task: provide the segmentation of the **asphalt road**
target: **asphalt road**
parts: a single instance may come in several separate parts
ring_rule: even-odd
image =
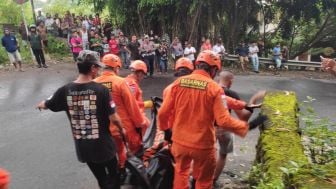
[[[76,76],[75,66],[71,64],[56,64],[47,69],[27,69],[25,73],[11,72],[1,72],[0,79],[0,166],[10,171],[12,178],[11,189],[93,189],[98,188],[95,179],[85,164],[79,163],[76,158],[73,141],[65,113],[54,113],[50,111],[40,112],[33,108],[39,101],[48,97],[59,87],[68,82],[73,80]],[[262,89],[272,90],[276,89],[296,91],[299,99],[304,100],[308,95],[317,99],[314,106],[319,114],[329,117],[335,121],[336,113],[336,83],[332,81],[321,81],[305,79],[295,79],[279,77],[247,75],[248,76],[237,76],[233,88],[240,93],[241,97],[247,100],[252,94]],[[227,170],[241,176],[248,170],[254,158],[254,149],[258,136],[258,131],[252,131],[244,141],[236,136],[235,145],[235,154],[229,156]],[[142,84],[145,99],[155,95],[161,96],[163,88],[174,79],[171,74],[159,76],[153,79],[146,79]]]

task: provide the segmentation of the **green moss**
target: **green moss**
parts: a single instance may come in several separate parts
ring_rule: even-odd
[[[335,188],[335,185],[331,184],[328,179],[336,180],[336,165],[320,166],[310,165],[306,156],[305,156],[303,147],[301,143],[301,137],[298,131],[299,127],[297,115],[297,99],[294,92],[280,91],[276,91],[274,92],[268,92],[264,100],[262,110],[261,112],[269,117],[269,121],[261,128],[261,132],[257,148],[257,153],[255,163],[258,171],[254,170],[251,171],[250,178],[251,184],[260,189],[269,188],[302,188],[306,189],[315,188]],[[296,162],[297,166],[293,171],[286,175],[279,167],[291,167],[290,162]]]

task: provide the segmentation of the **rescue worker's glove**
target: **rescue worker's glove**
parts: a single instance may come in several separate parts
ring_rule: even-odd
[[[248,123],[249,125],[249,130],[252,130],[256,128],[260,125],[261,125],[266,121],[268,120],[268,117],[265,115],[260,114],[259,116],[253,119],[253,120]]]
[[[168,129],[164,131],[164,139],[170,143],[172,143],[171,136],[172,138],[172,133],[171,129]]]

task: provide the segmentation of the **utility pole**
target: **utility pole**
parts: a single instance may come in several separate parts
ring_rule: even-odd
[[[35,11],[34,2],[33,0],[30,0],[31,5],[33,14],[34,23],[37,24],[36,19]]]

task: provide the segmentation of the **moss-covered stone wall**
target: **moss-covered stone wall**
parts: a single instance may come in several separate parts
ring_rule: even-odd
[[[268,116],[269,120],[261,128],[261,132],[257,147],[257,153],[255,161],[255,170],[251,170],[250,179],[251,183],[260,189],[265,188],[313,188],[317,185],[325,185],[321,188],[335,187],[336,189],[336,186],[323,179],[315,178],[314,174],[311,174],[312,170],[304,151],[301,141],[301,136],[299,130],[299,124],[297,116],[298,105],[296,96],[294,92],[282,91],[275,91],[273,92],[268,92],[264,99],[261,113]],[[294,175],[287,174],[279,167],[291,167],[291,161],[298,165]],[[332,169],[327,172],[336,177],[335,170]]]

